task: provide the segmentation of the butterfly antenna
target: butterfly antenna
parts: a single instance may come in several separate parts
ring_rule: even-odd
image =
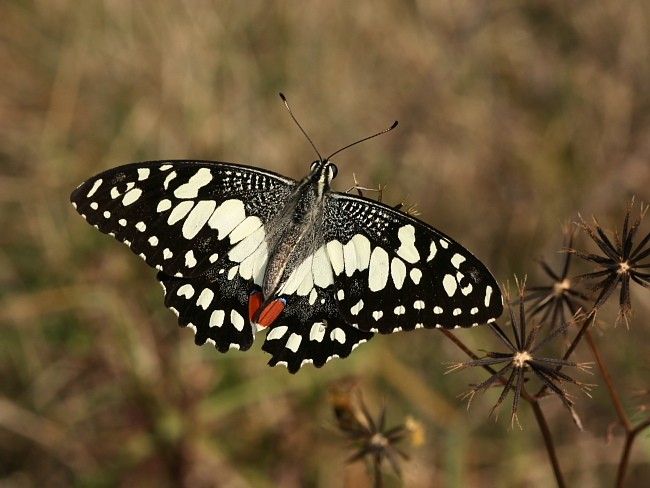
[[[388,132],[394,129],[398,125],[398,121],[395,121],[390,127],[383,130],[379,132],[361,139],[347,145],[331,154],[326,160],[330,160],[334,156],[339,153],[351,147],[360,143],[376,137]]]
[[[294,115],[291,109],[285,96],[281,92],[279,94],[284,104],[293,120],[306,138],[316,153],[320,161],[323,161],[323,159],[312,140],[300,124]]]

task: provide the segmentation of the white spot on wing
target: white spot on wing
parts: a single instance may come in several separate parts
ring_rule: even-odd
[[[404,263],[400,258],[394,257],[391,262],[391,276],[395,287],[398,291],[402,288],[404,281],[406,277],[406,267]]]
[[[311,280],[311,263],[309,259],[306,259],[294,270],[279,291],[279,293],[286,294],[294,294],[299,288],[303,287],[304,295],[308,294],[310,290],[305,290],[304,288],[307,284],[303,285],[303,281],[309,276],[309,280]]]
[[[245,322],[243,318],[235,309],[231,310],[230,318],[231,322],[235,328],[239,331],[242,331],[244,327]]]
[[[435,314],[439,314],[438,315],[443,313],[443,309],[439,306],[435,306],[433,310]]]
[[[266,339],[269,340],[273,340],[282,338],[286,333],[289,327],[285,326],[276,326],[271,329],[267,334]]]
[[[122,200],[122,205],[124,206],[128,206],[132,204],[138,200],[142,194],[143,193],[141,189],[139,188],[134,188],[125,194]]]
[[[259,228],[262,226],[262,221],[258,217],[254,216],[247,217],[233,230],[232,231],[229,236],[231,244],[234,244],[249,236]]]
[[[159,242],[158,238],[155,236],[150,236],[148,240],[149,244],[153,247],[157,246]]]
[[[288,349],[295,353],[297,352],[302,340],[302,336],[299,335],[293,332],[287,341],[286,346],[287,350]]]
[[[211,315],[210,317],[209,324],[210,327],[220,327],[223,325],[225,317],[225,312],[222,310],[214,310]]]
[[[490,302],[492,293],[493,291],[491,286],[487,286],[486,289],[485,297],[484,302],[485,307],[489,307]]]
[[[354,244],[351,240],[343,246],[343,255],[345,272],[348,277],[351,277],[353,273],[357,270],[357,256]]]
[[[451,262],[453,266],[458,270],[460,266],[465,260],[466,262],[466,258],[460,254],[456,253],[451,259]]]
[[[310,293],[314,286],[313,281],[313,277],[311,271],[311,263],[308,263],[309,271],[305,273],[305,276],[296,291],[297,294],[301,296],[306,296]]]
[[[197,172],[190,178],[188,182],[181,185],[174,191],[174,196],[178,198],[196,198],[200,189],[209,184],[213,177],[211,171],[207,168],[204,167],[197,170]]]
[[[398,230],[398,237],[401,244],[396,253],[406,261],[412,264],[420,260],[419,252],[415,246],[415,227],[409,224],[402,227]]]
[[[473,287],[472,283],[467,283],[469,284],[461,288],[461,293],[462,291],[463,295],[467,296],[472,292],[473,288]]]
[[[429,255],[426,260],[428,262],[430,262],[436,256],[437,252],[437,247],[434,241],[432,239],[430,246],[430,251]]]
[[[231,199],[223,202],[214,212],[208,221],[208,225],[210,228],[218,230],[218,239],[222,240],[236,227],[246,218],[244,203],[241,200]]]
[[[138,168],[137,173],[138,171],[138,180],[140,181],[144,180],[148,178],[150,174],[150,169],[148,168]]]
[[[263,226],[252,227],[256,225],[254,221],[261,224],[261,221],[256,217],[249,217],[242,222],[231,234],[231,240],[242,226],[246,226],[246,229],[241,230],[242,233],[251,229],[253,229],[228,252],[228,256],[231,261],[240,263],[253,254],[263,242],[266,234]],[[248,226],[247,222],[250,218],[250,227]]]
[[[358,314],[363,308],[364,304],[363,300],[360,299],[355,305],[351,307],[350,311],[352,315],[358,315]]]
[[[348,244],[352,243],[354,247],[355,252],[356,256],[356,268],[361,271],[362,271],[368,268],[371,254],[370,249],[370,241],[363,235],[359,234],[355,234],[351,240]]]
[[[344,344],[346,340],[346,335],[344,331],[340,328],[337,327],[330,332],[330,338],[332,341],[336,341],[340,343],[340,344]]]
[[[369,289],[374,292],[383,290],[387,282],[389,271],[389,261],[387,252],[382,247],[375,247],[372,252],[369,265],[369,275],[368,279]]]
[[[185,284],[178,288],[177,292],[177,296],[182,296],[186,298],[187,299],[191,298],[194,295],[195,291],[191,284]]]
[[[266,242],[262,242],[256,250],[251,255],[244,259],[241,263],[239,272],[244,279],[248,279],[253,278],[254,283],[261,285],[264,277],[268,256],[267,246]],[[243,244],[243,240],[238,246]]]
[[[379,310],[377,311],[373,311],[372,316],[375,320],[376,321],[380,320],[383,315],[383,311]]]
[[[312,325],[310,330],[309,337],[310,341],[315,341],[320,343],[324,337],[326,329],[325,323],[321,322],[317,322]]]
[[[312,267],[313,283],[320,288],[325,288],[334,283],[334,280],[332,270],[332,266],[328,257],[325,246],[321,246],[314,254],[313,258]]]
[[[343,248],[342,244],[337,240],[332,240],[326,244],[326,248],[334,273],[337,275],[341,274],[344,269],[345,263]]]
[[[156,210],[159,214],[166,211],[170,209],[172,205],[171,201],[168,199],[162,199],[158,204]]]
[[[315,288],[312,288],[311,293],[310,291],[308,302],[310,306],[314,304],[318,296]]]
[[[423,310],[425,307],[425,302],[422,300],[416,300],[413,305],[414,309],[419,310]]]
[[[214,297],[214,292],[208,288],[204,288],[202,291],[197,300],[196,304],[205,310],[207,310],[212,301]]]
[[[394,309],[394,314],[397,315],[403,315],[406,311],[405,307],[402,304]]]
[[[198,202],[191,211],[183,223],[182,232],[183,237],[189,240],[194,238],[201,230],[210,218],[216,207],[216,202],[211,200],[204,200]]]
[[[339,289],[337,292],[337,298],[340,302],[341,301],[345,298],[345,294],[343,289]]]
[[[173,253],[168,249],[170,248],[165,248],[163,251],[163,259],[167,260],[173,257]]]
[[[102,184],[104,180],[100,178],[95,181],[93,185],[87,194],[87,198],[89,198],[93,196]]]
[[[239,269],[239,266],[235,265],[228,270],[228,272],[227,276],[228,280],[233,280],[237,274]]]
[[[194,256],[193,250],[190,250],[186,252],[185,257],[185,266],[189,268],[194,268],[192,267],[196,266],[197,262],[196,258]]]
[[[170,182],[174,179],[177,175],[176,171],[173,171],[168,174],[163,183],[163,188],[166,190],[168,190]]]
[[[183,201],[176,205],[169,215],[167,220],[167,224],[171,226],[175,224],[185,217],[190,211],[194,205],[194,201],[186,200],[188,201]]]
[[[445,291],[449,297],[452,297],[455,293],[458,287],[456,279],[451,275],[450,274],[446,274],[443,279],[443,286]]]
[[[409,273],[409,275],[411,279],[415,285],[419,285],[422,276],[422,272],[417,268],[413,268]]]

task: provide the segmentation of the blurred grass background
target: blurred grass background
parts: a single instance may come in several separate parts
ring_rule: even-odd
[[[327,385],[351,374],[357,378],[374,413],[386,402],[392,424],[411,414],[426,425],[427,442],[404,467],[405,486],[545,487],[554,484],[541,439],[525,405],[520,413],[524,431],[507,429],[507,405],[498,424],[487,418],[497,392],[476,397],[469,412],[456,396],[485,377],[478,371],[443,376],[442,362],[464,360],[463,354],[433,330],[377,338],[344,361],[333,361],[320,370],[308,367],[295,376],[266,366],[267,356],[259,350],[222,355],[208,347],[196,348],[191,332],[177,327],[174,316],[164,308],[154,272],[123,246],[91,229],[70,207],[67,196],[78,183],[103,169],[139,160],[198,158],[250,163],[297,178],[304,175],[315,155],[284,109],[277,93],[283,90],[299,120],[324,155],[400,120],[398,130],[338,155],[338,190],[351,187],[353,171],[365,186],[389,183],[384,200],[416,202],[424,220],[455,237],[486,262],[501,283],[528,272],[531,283],[538,274],[535,260],[543,253],[557,263],[563,222],[596,213],[606,228],[620,227],[627,199],[650,200],[650,3],[639,0],[560,1],[556,0],[325,2],[192,0],[135,1],[5,0],[0,4],[0,295],[0,487],[65,486],[327,487],[364,486],[364,468],[344,465],[351,452],[337,433],[326,399]],[[601,386],[590,399],[580,394],[576,400],[587,431],[579,434],[558,400],[544,404],[570,486],[610,486],[621,449],[609,400]],[[648,389],[649,298],[639,292],[631,331],[604,321],[598,331],[612,372],[631,412],[638,408],[637,389]],[[650,478],[648,437],[643,435],[634,451],[629,487]],[[495,348],[494,338],[479,329],[460,333],[476,349]],[[591,360],[586,350],[578,351],[579,360]],[[600,384],[599,378],[578,378]]]

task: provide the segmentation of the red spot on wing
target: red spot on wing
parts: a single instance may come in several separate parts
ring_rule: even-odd
[[[272,325],[285,308],[285,304],[284,300],[280,299],[274,300],[261,310],[257,322],[260,326],[267,327]]]
[[[249,318],[250,322],[255,322],[255,319],[260,309],[263,302],[263,297],[262,293],[258,292],[252,292],[249,297]]]
[[[283,311],[286,305],[284,299],[279,298],[272,301],[262,308],[263,302],[263,295],[259,292],[253,292],[249,298],[249,318],[252,323],[256,323],[260,326],[265,327],[271,326]]]

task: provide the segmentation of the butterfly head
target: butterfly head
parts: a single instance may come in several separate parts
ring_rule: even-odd
[[[323,183],[327,185],[337,176],[338,172],[337,166],[333,162],[328,159],[315,160],[317,161],[312,162],[310,170],[310,178],[314,181],[318,181]]]

